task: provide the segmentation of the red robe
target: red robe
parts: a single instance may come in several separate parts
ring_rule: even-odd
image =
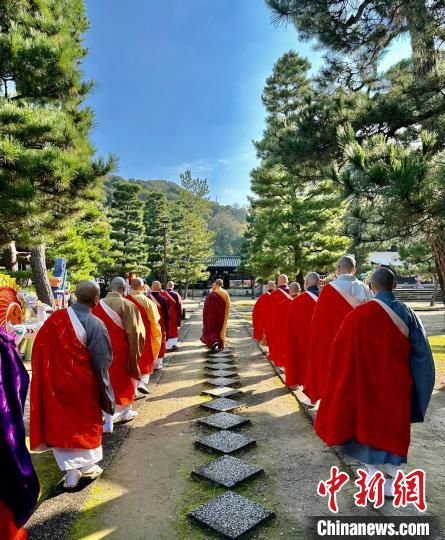
[[[323,397],[326,387],[328,378],[329,366],[330,350],[338,330],[345,317],[354,309],[355,305],[350,304],[355,300],[350,297],[347,300],[345,295],[341,294],[333,285],[328,284],[323,287],[315,307],[311,324],[310,357],[307,367],[304,382],[304,392],[309,398],[314,403]]]
[[[330,446],[342,444],[354,438],[359,442],[401,456],[407,456],[410,439],[411,400],[412,384],[409,362],[410,345],[407,326],[389,307],[383,308],[378,300],[372,300],[358,307],[346,317],[338,332],[332,347],[329,378],[326,392],[320,404],[315,424],[316,433]]]
[[[284,366],[285,361],[286,339],[286,323],[288,310],[292,299],[288,293],[279,288],[272,292],[267,304],[267,311],[265,319],[265,328],[269,351],[268,358],[272,360],[277,367]]]
[[[161,295],[169,302],[170,309],[170,313],[168,330],[169,338],[178,338],[179,334],[177,323],[178,317],[177,308],[177,304],[175,300],[165,291],[161,291]]]
[[[12,512],[1,500],[0,503],[0,540],[26,540],[27,536],[27,531],[23,528],[18,529]]]
[[[265,323],[267,312],[268,301],[271,295],[271,293],[267,291],[259,297],[255,303],[252,313],[253,334],[253,338],[260,343],[264,343],[265,333]]]
[[[287,323],[287,332],[286,355],[285,371],[286,385],[292,387],[303,384],[309,359],[309,352],[311,332],[311,323],[317,300],[316,295],[306,292],[304,292],[293,299],[289,308]]]
[[[91,449],[99,447],[102,442],[102,417],[99,386],[94,376],[88,350],[78,339],[69,317],[67,310],[63,309],[54,312],[38,332],[33,345],[32,362],[30,427],[30,448],[34,449],[41,445],[63,448],[78,448]]]
[[[93,314],[101,320],[105,325],[111,341],[113,359],[109,371],[110,380],[115,396],[115,403],[123,406],[130,405],[134,400],[134,382],[128,370],[128,362],[129,348],[126,331],[113,321],[99,302],[92,310]]]
[[[209,348],[213,346],[215,342],[218,342],[218,347],[221,349],[224,345],[221,335],[222,330],[224,326],[226,314],[226,304],[223,298],[217,293],[212,291],[208,295],[204,303],[203,316],[203,332],[200,340]]]
[[[137,308],[141,315],[145,329],[146,333],[146,338],[144,348],[142,353],[139,359],[138,363],[141,375],[145,375],[153,373],[154,363],[155,359],[154,358],[151,344],[152,340],[151,329],[151,323],[149,319],[145,308],[130,294],[125,297],[125,298],[133,303]]]

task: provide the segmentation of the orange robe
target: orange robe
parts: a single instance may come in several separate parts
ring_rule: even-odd
[[[63,309],[54,312],[38,332],[34,342],[32,360],[30,427],[30,449],[46,446],[62,448],[94,449],[102,445],[102,416],[100,400],[100,388],[94,375],[88,350],[79,340],[72,325],[67,310]]]
[[[269,347],[269,358],[277,367],[284,366],[285,360],[286,338],[286,323],[288,310],[291,302],[291,297],[287,292],[279,288],[271,293],[267,306],[268,308],[265,320],[265,328],[267,340]]]
[[[99,302],[93,309],[92,313],[104,323],[109,335],[111,343],[113,358],[109,371],[110,380],[115,396],[115,404],[125,406],[130,405],[134,400],[134,382],[129,370],[128,359],[129,361],[129,346],[126,332],[124,328],[119,326],[108,314]]]
[[[287,333],[286,352],[285,373],[286,385],[291,388],[303,384],[310,353],[311,325],[313,313],[315,309],[317,298],[314,294],[308,292],[304,292],[293,299],[289,307],[287,323]]]
[[[23,528],[17,529],[17,526],[15,522],[14,517],[10,509],[0,500],[0,540],[26,540],[27,536],[27,531]]]
[[[253,338],[261,344],[265,344],[265,321],[268,313],[267,311],[268,301],[271,295],[271,292],[267,291],[259,297],[255,303],[252,313],[253,334]]]
[[[304,383],[304,392],[313,403],[323,398],[326,389],[329,373],[329,367],[330,353],[333,342],[342,322],[345,318],[360,302],[333,284],[326,284],[320,293],[313,315],[311,326],[310,359],[307,368]]]

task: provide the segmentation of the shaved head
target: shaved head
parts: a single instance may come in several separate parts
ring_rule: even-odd
[[[223,280],[219,278],[215,280],[215,286],[217,286],[222,287],[223,285]]]
[[[384,267],[380,267],[375,270],[372,274],[371,279],[371,284],[373,292],[377,292],[382,290],[391,291],[395,288],[395,276],[393,272],[388,268]]]
[[[158,292],[162,290],[161,283],[158,281],[153,281],[152,286],[153,287],[151,287],[153,291]]]
[[[281,274],[278,278],[278,285],[287,285],[288,283],[288,276],[284,274]]]
[[[301,291],[301,287],[299,283],[297,282],[291,282],[289,285],[289,292],[292,297],[297,296]]]
[[[169,288],[173,289],[174,287],[174,282],[172,281],[168,281],[166,287]]]
[[[345,274],[351,274],[355,273],[356,267],[356,262],[354,258],[351,256],[348,255],[341,257],[337,265],[337,273],[338,275]]]
[[[306,288],[313,286],[318,286],[320,281],[320,277],[318,273],[314,272],[310,272],[306,275],[305,280],[305,288]]]
[[[268,281],[267,285],[267,289],[271,291],[274,290],[275,286],[275,282],[271,280],[269,281]]]
[[[132,290],[136,290],[134,291],[141,290],[144,286],[144,280],[140,278],[134,278],[132,281],[131,286]]]
[[[100,295],[100,290],[99,286],[96,282],[88,280],[82,280],[77,284],[75,292],[76,298],[78,302],[84,304],[88,305],[92,305],[95,298],[99,299]]]
[[[124,278],[120,277],[115,277],[111,282],[110,286],[110,290],[113,292],[117,292],[123,295],[127,287],[127,284]]]

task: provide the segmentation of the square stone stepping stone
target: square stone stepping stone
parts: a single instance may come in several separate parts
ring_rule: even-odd
[[[200,406],[204,408],[220,412],[225,412],[230,411],[245,405],[243,402],[236,401],[232,399],[226,398],[218,398],[202,403]]]
[[[257,475],[263,472],[262,468],[232,456],[225,455],[207,464],[193,470],[191,474],[196,477],[202,477],[227,488],[231,488],[239,484],[247,479]]]
[[[230,386],[235,384],[239,384],[239,381],[232,378],[222,377],[217,377],[213,379],[208,379],[204,382],[207,384],[215,386]]]
[[[228,491],[222,495],[213,499],[189,513],[189,518],[198,521],[201,525],[212,529],[230,539],[236,539],[262,523],[274,517],[274,512],[242,496],[238,495],[231,491]]]
[[[234,353],[226,351],[228,352],[214,353],[210,353],[207,355],[211,358],[222,358],[233,357],[233,354]]]
[[[207,370],[206,373],[207,376],[218,377],[239,377],[236,371],[231,371],[223,369],[219,369],[221,370]]]
[[[205,367],[206,370],[213,370],[217,371],[222,370],[232,370],[232,372],[236,372],[237,368],[235,365],[226,363],[219,363],[206,362]]]
[[[212,427],[220,429],[229,429],[242,426],[246,424],[250,424],[250,419],[242,416],[230,413],[225,412],[221,412],[202,418],[198,419],[199,423]]]
[[[226,430],[222,430],[197,440],[195,444],[200,447],[203,447],[220,453],[229,454],[256,444],[256,440],[241,434]]]
[[[230,364],[234,364],[235,362],[234,358],[230,357],[224,358],[217,358],[207,357],[205,361],[206,361],[207,364],[214,364],[223,363]]]
[[[217,387],[219,388],[214,388],[206,390],[205,390],[200,394],[205,395],[207,395],[213,397],[233,397],[238,396],[243,394],[241,390],[230,387]]]

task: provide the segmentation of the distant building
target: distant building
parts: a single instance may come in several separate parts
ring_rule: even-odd
[[[208,265],[207,269],[210,275],[208,282],[204,282],[203,284],[206,288],[218,278],[223,279],[224,284],[224,288],[228,289],[232,288],[243,288],[247,289],[252,287],[252,276],[239,271],[241,260],[241,256],[217,256],[209,258],[205,261]]]
[[[370,254],[370,262],[374,265],[381,265],[394,267],[403,266],[403,262],[400,257],[399,253],[396,246],[392,246],[392,248],[388,251],[376,251]]]

